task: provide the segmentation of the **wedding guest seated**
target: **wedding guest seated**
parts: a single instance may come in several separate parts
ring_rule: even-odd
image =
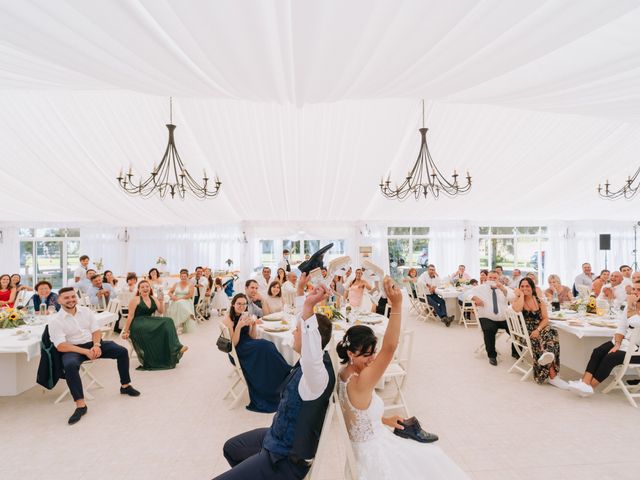
[[[106,270],[103,275],[103,283],[106,284],[110,284],[114,289],[117,288],[117,284],[118,282],[116,278],[114,276],[111,270]]]
[[[423,283],[429,305],[433,308],[436,314],[447,327],[449,327],[455,316],[447,316],[446,303],[444,299],[434,292],[441,282],[434,265],[430,264],[425,272],[419,277],[419,281]]]
[[[574,284],[574,296],[577,296],[577,289],[579,286],[583,286],[587,287],[589,291],[591,291],[594,278],[592,271],[591,263],[586,262],[582,264],[582,273],[578,275],[575,279]]]
[[[197,266],[193,274],[189,275],[191,282],[194,286],[194,293],[193,300],[194,306],[197,306],[200,300],[200,297],[204,295],[208,287],[207,281],[203,274],[204,274],[204,268],[200,266]]]
[[[418,279],[417,270],[412,267],[407,271],[407,275],[402,279],[403,283],[407,284],[410,295],[414,298],[418,298],[417,289],[417,285]],[[419,299],[422,301],[424,299]]]
[[[86,255],[81,255],[79,258],[80,265],[75,269],[74,274],[74,284],[78,284],[81,281],[88,277],[88,266],[90,258]]]
[[[627,296],[625,286],[622,284],[623,278],[621,273],[617,271],[611,273],[609,284],[603,286],[598,299],[610,302],[617,306],[623,303]]]
[[[16,289],[17,294],[21,292],[22,291],[33,291],[34,289],[27,285],[22,284],[21,281],[21,275],[17,274],[12,274],[11,277],[11,287]]]
[[[303,310],[293,334],[293,348],[300,356],[300,360],[293,368],[282,386],[280,400],[270,428],[262,428],[246,432],[229,439],[224,446],[224,455],[232,469],[217,477],[218,480],[273,478],[286,479],[300,479],[304,478],[316,453],[323,422],[329,401],[334,390],[335,378],[333,367],[328,353],[324,349],[331,339],[332,329],[331,321],[325,315],[313,313],[314,306],[329,296],[323,285],[319,285],[306,298],[302,297],[307,279],[305,273],[301,277],[296,301]]]
[[[569,390],[581,396],[589,396],[593,394],[595,388],[607,378],[615,367],[623,363],[628,348],[637,348],[637,345],[630,344],[630,337],[632,332],[640,327],[640,279],[633,284],[632,294],[627,297],[627,306],[618,318],[618,324],[613,338],[593,350],[585,372],[581,380],[569,381]],[[640,351],[631,357],[631,363],[640,365]]]
[[[348,288],[346,292],[346,298],[350,305],[357,308],[361,306],[365,288],[369,293],[372,289],[372,286],[366,281],[362,279],[363,274],[363,270],[359,268],[355,270],[355,276],[354,280],[350,283]]]
[[[87,291],[91,304],[95,306],[99,310],[106,310],[110,300],[117,298],[117,294],[114,288],[109,284],[103,283],[101,275],[94,275],[91,279],[91,286]]]
[[[457,282],[461,283],[465,283],[469,281],[470,280],[470,276],[465,272],[466,268],[465,265],[460,264],[457,271],[450,275],[450,279],[451,283],[455,284]]]
[[[228,315],[224,318],[223,322],[229,329],[249,391],[250,402],[246,409],[253,411],[267,413],[272,413],[276,411],[280,396],[279,388],[291,369],[272,342],[258,338],[257,323],[255,317],[246,311],[249,303],[246,294],[238,294],[233,297]],[[257,289],[257,283],[253,280],[253,282]]]
[[[285,305],[289,305],[293,306],[296,293],[297,289],[297,274],[294,272],[288,272],[287,275],[287,280],[281,287],[281,292],[283,299]]]
[[[549,319],[546,305],[537,294],[534,282],[527,275],[521,282],[515,293],[516,297],[512,304],[513,311],[522,312],[531,341],[534,359],[533,370],[534,379],[539,384],[546,382],[560,389],[567,389],[568,384],[559,377],[560,363],[560,346],[557,331],[549,326]]]
[[[284,268],[278,268],[277,271],[276,279],[281,285],[282,286],[287,280],[287,273]]]
[[[169,289],[168,294],[172,302],[167,311],[167,315],[173,319],[175,327],[179,329],[179,333],[191,331],[195,328],[195,311],[193,301],[194,291],[195,289],[193,283],[189,282],[187,269],[180,269],[180,280]]]
[[[597,298],[601,293],[602,287],[609,283],[610,277],[610,271],[606,269],[603,269],[598,277],[595,278],[592,284],[593,293]]]
[[[636,283],[640,282],[640,272],[634,272],[632,275],[632,285],[630,286],[626,286],[625,288],[628,296],[629,295],[633,293],[633,285]]]
[[[570,288],[562,285],[559,276],[554,274],[550,274],[548,278],[549,288],[545,290],[545,296],[550,302],[554,301],[561,302],[570,302],[574,299]]]
[[[271,313],[279,312],[283,311],[284,305],[281,293],[281,287],[279,281],[272,281],[268,288],[267,295],[263,299],[262,306],[263,304],[263,314],[267,315]]]
[[[52,310],[59,311],[61,306],[58,303],[58,295],[52,291],[52,286],[50,282],[46,281],[39,281],[35,287],[36,293],[32,296],[31,301],[37,314],[40,310],[40,306],[45,304],[47,313],[53,313]]]
[[[271,269],[268,267],[263,267],[261,275],[257,276],[255,280],[257,281],[260,295],[263,297],[267,296],[267,291],[272,281],[271,276]]]
[[[632,268],[628,265],[623,264],[619,267],[619,271],[621,272],[623,278],[622,283],[625,287],[625,288],[633,286],[632,285]]]
[[[139,396],[140,392],[132,388],[129,372],[129,355],[127,349],[114,342],[102,340],[100,325],[94,313],[88,308],[76,305],[78,298],[72,286],[59,289],[58,301],[62,309],[50,318],[48,325],[48,329],[51,341],[62,355],[62,363],[65,375],[65,379],[76,405],[76,409],[69,419],[68,424],[76,424],[87,411],[80,375],[80,366],[83,362],[100,358],[116,359],[120,380],[120,393],[130,396]]]
[[[534,283],[536,292],[538,298],[544,298],[543,295],[542,291],[539,287],[538,284],[538,280],[536,274],[533,272],[528,272],[525,278],[529,278]]]
[[[472,300],[474,288],[478,286],[478,280],[474,279],[471,279],[468,284],[468,288],[464,289],[458,296],[458,304],[462,307],[464,303]]]
[[[509,332],[508,326],[506,320],[506,311],[508,306],[508,302],[515,298],[513,291],[499,282],[499,274],[493,269],[488,275],[488,280],[483,284],[477,286],[471,292],[471,297],[475,304],[477,309],[480,325],[483,332],[485,347],[490,364],[497,367],[497,353],[495,347],[496,335],[499,329]],[[512,355],[517,358],[517,352],[512,345]]]
[[[489,271],[486,269],[482,269],[481,271],[480,269],[479,282],[481,285],[485,283],[487,280]]]
[[[76,283],[76,286],[80,292],[84,295],[88,295],[89,290],[92,286],[92,278],[96,275],[96,271],[92,269],[87,269],[85,278]]]
[[[508,286],[512,289],[518,288],[521,279],[523,278],[520,269],[515,268],[512,273],[512,277],[510,281],[509,282]]]
[[[4,274],[0,276],[0,307],[13,307],[16,297],[17,293],[15,288],[11,287],[11,279],[8,274]]]
[[[118,297],[121,301],[124,310],[128,308],[129,303],[133,297],[137,296],[137,288],[138,278],[135,272],[128,272],[126,279],[126,284],[121,287],[118,292]]]
[[[155,291],[157,295],[158,289],[162,290],[165,282],[161,279],[159,270],[155,267],[148,270],[148,280]]]
[[[157,311],[161,316],[164,312],[164,298],[155,299],[149,282],[143,279],[138,286],[136,294],[130,301],[128,305],[128,316],[122,332],[122,338],[126,340],[130,338],[141,365],[136,369],[141,370],[155,370],[174,369],[188,347],[182,345],[178,338],[173,320],[169,317],[153,316]]]
[[[495,267],[495,271],[497,272],[499,277],[498,281],[500,281],[503,285],[507,285],[511,282],[510,281],[509,277],[504,274],[504,271],[502,266],[499,265]]]
[[[258,318],[261,318],[264,314],[262,308],[262,298],[259,292],[258,284],[256,280],[250,279],[245,282],[245,294],[247,298],[248,305],[247,306],[247,311],[250,315],[254,315]]]

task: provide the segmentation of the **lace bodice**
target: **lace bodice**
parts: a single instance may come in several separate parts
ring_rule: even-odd
[[[369,407],[365,410],[361,410],[354,407],[351,403],[348,396],[347,388],[348,382],[357,374],[353,374],[345,381],[339,380],[339,385],[338,394],[342,409],[344,413],[347,429],[352,442],[365,442],[371,440],[374,436],[377,430],[384,428],[381,421],[384,411],[384,406],[383,402],[374,390]]]

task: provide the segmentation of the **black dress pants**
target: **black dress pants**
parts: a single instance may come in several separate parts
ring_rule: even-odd
[[[619,350],[613,353],[608,353],[614,346],[613,342],[609,341],[594,349],[586,368],[586,372],[591,373],[596,380],[600,383],[607,379],[613,369],[617,366],[623,364],[626,353],[627,352]],[[631,357],[631,363],[636,364],[640,364],[640,355],[635,355]]]
[[[309,470],[308,466],[292,464],[287,458],[279,458],[263,448],[262,444],[268,428],[260,428],[243,433],[228,440],[223,447],[223,454],[232,468],[226,472],[218,476],[213,480],[257,480],[261,479],[286,480],[303,479]]]
[[[509,333],[508,325],[506,321],[496,321],[486,318],[480,318],[480,323],[483,333],[486,352],[489,358],[496,358],[497,354],[495,347],[496,335],[499,329],[502,329]],[[516,356],[517,352],[514,346],[512,344],[512,355]]]

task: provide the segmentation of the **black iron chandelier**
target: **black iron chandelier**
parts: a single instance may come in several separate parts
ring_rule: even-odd
[[[177,195],[184,200],[188,192],[200,199],[212,198],[217,196],[221,187],[221,183],[218,177],[210,184],[211,179],[207,177],[206,169],[203,174],[201,186],[186,169],[175,146],[174,133],[176,126],[172,122],[172,98],[170,98],[170,123],[166,125],[169,131],[169,138],[167,148],[159,165],[154,167],[149,177],[144,180],[140,179],[136,184],[133,180],[133,172],[131,166],[126,174],[121,170],[117,179],[122,189],[129,194],[146,198],[158,194],[162,199],[168,194],[173,198]]]
[[[422,126],[419,130],[421,137],[421,147],[416,162],[400,186],[396,184],[393,189],[390,185],[391,181],[389,175],[385,181],[382,177],[379,187],[386,198],[403,200],[412,194],[416,200],[422,196],[426,199],[430,193],[434,198],[438,198],[441,193],[451,196],[467,193],[471,187],[471,177],[467,171],[466,183],[462,185],[458,182],[458,175],[455,169],[451,181],[447,180],[437,167],[430,154],[426,139],[426,134],[428,130],[425,126],[425,107],[424,100],[422,100]]]
[[[598,193],[602,199],[603,198],[613,200],[623,197],[630,200],[640,189],[640,181],[636,182],[636,181],[640,175],[640,166],[633,176],[629,176],[621,188],[615,190],[611,190],[609,181],[607,179],[604,185],[604,190],[601,184],[598,185]]]

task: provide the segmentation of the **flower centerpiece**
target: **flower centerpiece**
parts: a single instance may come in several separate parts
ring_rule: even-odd
[[[574,311],[580,311],[582,306],[586,311],[586,313],[597,314],[597,303],[596,298],[593,294],[587,299],[581,298],[577,298],[573,304],[571,305],[570,309]]]
[[[166,272],[166,267],[167,263],[166,259],[160,256],[159,256],[156,262],[156,267],[161,274]]]
[[[457,288],[465,286],[469,284],[469,281],[465,279],[459,279],[459,278],[455,280],[454,285]]]
[[[24,313],[20,310],[13,308],[7,308],[0,311],[0,328],[4,329],[7,328],[15,328],[25,324],[24,319]]]
[[[328,317],[332,321],[336,321],[344,318],[340,311],[334,306],[330,305],[316,305],[314,308],[314,313],[320,313]]]
[[[93,262],[96,270],[96,272],[101,274],[103,269],[103,261],[102,257],[98,260]]]

